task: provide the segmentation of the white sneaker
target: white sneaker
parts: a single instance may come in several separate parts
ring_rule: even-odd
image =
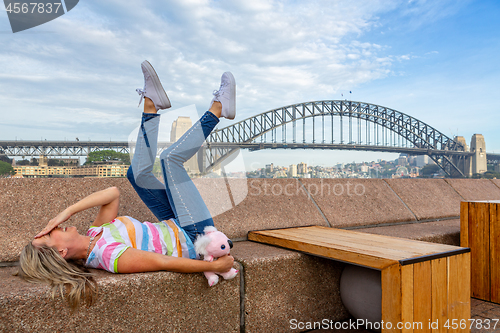
[[[214,97],[210,105],[211,108],[214,101],[222,103],[222,108],[221,117],[229,119],[234,119],[236,111],[236,85],[234,77],[231,72],[225,72],[221,78],[221,84],[219,90],[213,93]]]
[[[144,77],[145,82],[144,89],[136,89],[136,90],[140,96],[139,106],[144,98],[147,97],[152,100],[154,104],[157,111],[163,109],[171,108],[171,104],[167,95],[163,88],[161,83],[154,69],[150,63],[146,59],[141,65]]]

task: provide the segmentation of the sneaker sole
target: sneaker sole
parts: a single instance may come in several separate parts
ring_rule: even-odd
[[[232,106],[231,107],[232,113],[226,117],[225,118],[231,120],[235,118],[236,110],[236,85],[234,77],[232,73],[230,72],[226,72],[223,74],[226,74],[229,78],[233,87],[231,94],[231,99],[233,102]]]
[[[142,63],[149,73],[152,79],[152,81],[158,96],[163,107],[162,109],[166,109],[171,107],[171,104],[167,95],[162,85],[156,72],[151,64],[147,60]]]

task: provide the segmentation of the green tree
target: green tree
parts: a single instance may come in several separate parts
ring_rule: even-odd
[[[120,161],[124,164],[130,164],[130,158],[129,154],[124,153],[120,153],[112,150],[101,150],[103,151],[98,151],[89,153],[86,160],[85,165],[92,164],[90,163],[97,162],[106,162],[115,160],[119,160]]]
[[[13,168],[9,163],[2,161],[0,161],[0,176],[13,175],[15,175],[15,172]]]
[[[48,162],[48,166],[64,166],[66,165],[64,161],[63,160],[53,159],[49,159]]]
[[[30,164],[29,160],[24,159],[22,160],[16,161],[16,165],[21,166],[29,165]]]
[[[4,152],[1,148],[0,150],[0,161],[6,162],[10,164],[12,163],[12,161],[8,156],[4,155]]]
[[[421,170],[421,175],[426,178],[430,177],[434,174],[438,172],[439,172],[440,168],[438,165],[434,164],[427,164],[429,165],[425,165]]]
[[[471,178],[476,179],[482,179],[480,178],[487,179],[500,179],[500,173],[489,171],[486,172],[481,174],[477,173],[473,174]]]

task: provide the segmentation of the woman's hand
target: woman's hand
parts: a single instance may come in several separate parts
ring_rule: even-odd
[[[118,210],[120,193],[117,187],[110,187],[110,188],[93,193],[71,206],[70,206],[60,213],[54,218],[50,220],[46,227],[34,237],[37,238],[42,237],[50,232],[59,225],[69,219],[73,215],[77,213],[93,207],[101,206],[98,214],[93,224],[95,226],[99,226],[116,218]]]
[[[51,232],[51,231],[62,223],[68,220],[72,215],[72,214],[68,208],[66,208],[66,209],[57,215],[57,216],[50,220],[46,227],[43,228],[35,237],[35,239],[43,236]]]
[[[223,256],[212,262],[214,266],[213,272],[214,271],[220,273],[224,273],[228,271],[233,267],[234,259],[230,254],[228,254]]]

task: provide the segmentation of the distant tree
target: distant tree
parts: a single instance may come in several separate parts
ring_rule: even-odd
[[[0,161],[0,176],[15,175],[15,172],[11,164],[8,163],[3,161]]]
[[[48,162],[48,166],[64,166],[65,164],[66,163],[62,160],[56,159],[49,159]]]
[[[25,159],[18,161],[16,161],[16,165],[21,166],[25,166],[30,164],[30,161]]]
[[[104,150],[102,151],[98,151],[89,153],[86,160],[85,165],[92,164],[90,163],[97,162],[106,162],[115,160],[119,160],[120,161],[124,164],[130,164],[130,158],[129,154],[124,153],[120,153],[112,150]]]
[[[0,151],[0,161],[6,162],[11,164],[12,162],[12,158],[11,160],[8,156],[4,155],[4,152],[1,148]]]
[[[485,179],[500,179],[500,173],[489,171],[480,174],[478,173],[473,174],[471,178],[478,179],[482,178]]]
[[[421,175],[426,178],[430,177],[434,174],[439,172],[440,168],[438,165],[434,164],[427,164],[429,165],[425,165],[421,170]]]

